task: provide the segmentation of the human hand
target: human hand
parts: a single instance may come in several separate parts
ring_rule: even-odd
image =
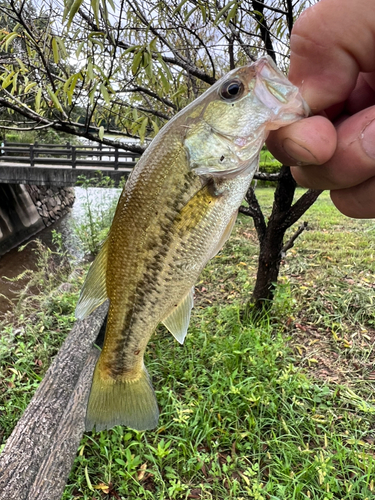
[[[267,143],[270,150],[282,163],[293,165],[292,172],[298,184],[310,188],[331,190],[332,201],[341,212],[350,217],[361,218],[375,217],[375,4],[373,0],[322,0],[317,4],[306,10],[296,22],[292,32],[289,80],[298,86],[314,114],[320,114],[300,121],[271,133]]]

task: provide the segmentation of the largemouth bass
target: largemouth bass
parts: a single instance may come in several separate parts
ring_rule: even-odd
[[[267,57],[232,71],[179,113],[159,132],[134,169],[120,197],[109,235],[88,273],[76,310],[76,317],[84,318],[108,298],[110,302],[104,345],[94,373],[86,418],[86,429],[107,429],[119,424],[139,430],[153,429],[157,424],[159,412],[153,389],[143,361],[146,345],[157,326],[161,321],[180,343],[184,342],[193,305],[193,287],[205,265],[221,248],[230,235],[238,210],[258,165],[259,153],[268,132],[307,116],[308,110],[297,90]]]

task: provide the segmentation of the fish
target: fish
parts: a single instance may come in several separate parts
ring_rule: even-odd
[[[157,134],[131,173],[121,194],[108,236],[87,275],[76,309],[76,318],[83,319],[109,298],[109,307],[104,344],[95,368],[86,414],[85,430],[103,430],[122,425],[138,430],[150,430],[158,425],[159,411],[153,387],[144,362],[146,346],[159,323],[163,323],[179,343],[183,344],[187,331],[194,300],[194,285],[208,261],[218,253],[231,234],[239,208],[258,166],[260,152],[268,132],[308,116],[309,110],[298,91],[277,68],[270,58],[262,57],[255,62],[231,71],[169,121]]]

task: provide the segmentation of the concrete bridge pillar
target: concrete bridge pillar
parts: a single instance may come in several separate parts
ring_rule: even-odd
[[[37,233],[42,229],[52,223],[67,212],[74,202],[74,193],[73,188],[49,188],[45,186],[40,187],[36,186],[30,186],[19,184],[0,184],[0,256]]]

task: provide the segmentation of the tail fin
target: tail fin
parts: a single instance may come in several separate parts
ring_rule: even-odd
[[[99,367],[99,363],[97,363],[94,374],[92,386],[88,404],[85,426],[87,431],[91,430],[95,427],[97,431],[111,428],[116,425],[124,425],[137,430],[149,430],[155,428],[158,422],[159,412],[157,403],[153,388],[148,374],[146,368],[143,368],[141,376],[138,380],[117,380],[109,378],[102,378]]]

